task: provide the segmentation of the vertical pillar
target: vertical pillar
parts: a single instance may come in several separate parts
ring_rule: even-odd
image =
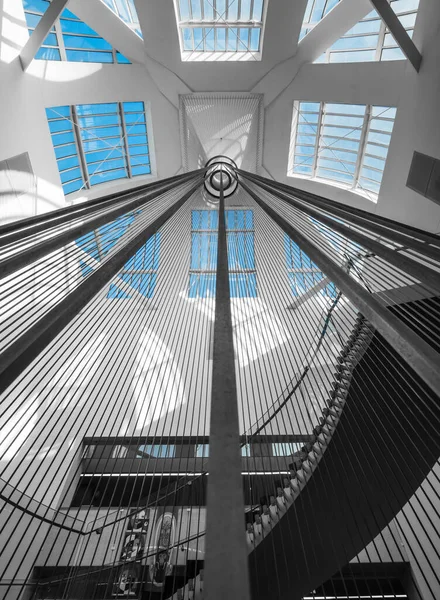
[[[245,600],[250,599],[249,590],[247,550],[245,540],[245,524],[238,413],[229,282],[227,247],[223,186],[221,181],[219,204],[218,245],[212,383],[210,429],[210,449],[207,500],[206,555],[205,575],[206,595],[210,600],[223,600],[227,598]]]

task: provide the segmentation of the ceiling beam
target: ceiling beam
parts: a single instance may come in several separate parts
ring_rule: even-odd
[[[23,70],[26,71],[52,28],[69,0],[52,0],[48,8],[42,17],[20,53],[20,60]]]
[[[388,0],[370,0],[372,4],[384,22],[402,51],[417,72],[419,72],[422,60],[422,56],[407,32],[389,3]]]
[[[69,0],[69,9],[79,18],[93,29],[116,49],[132,62],[144,64],[144,59],[145,53],[143,40],[126,24],[105,4],[100,0]]]
[[[301,68],[305,64],[314,62],[324,51],[334,43],[371,11],[371,5],[370,0],[342,0],[299,42],[296,54],[273,69],[251,90],[255,93],[263,93],[265,106],[271,104],[293,81]]]

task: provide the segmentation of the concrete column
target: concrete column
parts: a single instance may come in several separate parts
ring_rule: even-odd
[[[212,383],[210,427],[210,449],[207,500],[206,555],[205,577],[206,595],[210,600],[225,600],[225,598],[248,600],[250,596],[249,588],[247,551],[245,539],[245,524],[237,397],[229,282],[226,231],[223,189],[221,189],[219,208],[218,249]]]

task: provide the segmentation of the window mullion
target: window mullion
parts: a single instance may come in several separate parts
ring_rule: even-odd
[[[318,119],[316,135],[315,148],[314,160],[313,164],[312,177],[316,177],[317,165],[320,146],[321,132],[321,128],[325,104],[321,101],[320,108]]]
[[[366,148],[366,143],[368,130],[370,123],[370,119],[372,111],[371,109],[371,105],[367,105],[365,110],[364,119],[362,127],[361,137],[359,143],[359,151],[357,159],[353,182],[353,189],[358,187],[361,169],[362,169],[363,161]]]
[[[132,175],[130,161],[128,146],[127,133],[125,118],[122,104],[120,101],[118,104],[119,114],[121,122],[122,134],[122,139],[124,147],[125,154],[126,160],[127,173],[129,178],[132,178]]]
[[[63,61],[67,61],[67,57],[62,30],[60,21],[61,20],[57,19],[54,25],[58,43],[58,45],[60,52],[61,60]]]
[[[82,144],[81,135],[81,131],[78,122],[78,118],[75,104],[69,108],[71,108],[71,118],[73,125],[73,129],[75,140],[75,142],[79,158],[80,167],[83,177],[84,184],[86,189],[90,189],[90,184],[86,160]]]

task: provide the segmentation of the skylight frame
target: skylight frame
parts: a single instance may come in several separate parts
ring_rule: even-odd
[[[396,113],[395,107],[384,107],[360,104],[331,103],[311,101],[298,101],[294,103],[289,157],[288,176],[314,180],[344,188],[350,191],[367,196],[370,200],[377,201],[383,176]],[[345,125],[333,121],[344,118],[348,121]],[[350,119],[357,120],[358,126],[350,125]],[[331,135],[336,133],[339,128],[342,135]],[[338,107],[342,109],[333,110],[328,107]],[[328,173],[330,177],[325,177],[322,173]]]
[[[143,40],[143,37],[137,13],[136,8],[134,4],[134,0],[101,0],[106,6],[128,26],[139,37]],[[124,11],[119,7],[119,2],[123,2],[126,9],[126,13],[128,14],[128,21],[124,16]]]
[[[174,0],[177,27],[182,61],[246,61],[261,60],[262,55],[265,20],[268,0]],[[245,2],[249,4],[249,19],[241,19],[243,6]],[[209,18],[205,18],[205,3],[214,6]],[[181,2],[187,3],[188,11],[188,18],[181,13]],[[193,3],[200,7],[199,15],[194,19],[193,8]],[[261,19],[253,19],[255,10],[259,10],[261,4]],[[234,4],[234,18],[230,20],[230,8]],[[220,1],[217,16],[221,12],[224,16],[211,17],[217,13],[217,6]],[[253,39],[258,30],[257,40]],[[223,12],[223,4],[226,12]],[[189,34],[189,38],[185,37]]]
[[[89,190],[95,186],[120,180],[142,177],[149,179],[156,177],[156,169],[150,104],[144,101],[118,102],[72,105],[46,108],[47,117],[61,182],[65,195],[80,193],[82,189]],[[141,120],[130,123],[126,122],[128,115],[141,115]],[[74,161],[76,157],[78,163],[64,168],[64,161]],[[55,143],[61,140],[60,135],[66,135],[69,141],[62,143]],[[99,168],[101,164],[109,166],[114,161],[114,168]],[[73,170],[77,176],[71,179],[66,179]],[[58,129],[56,123],[65,124],[66,129]],[[102,117],[111,123],[98,123]],[[73,151],[65,155],[62,148],[69,149]],[[123,170],[125,175],[112,177]],[[99,130],[103,131],[104,135],[98,135]],[[108,173],[110,178],[105,179]],[[111,124],[112,117],[115,122]]]

